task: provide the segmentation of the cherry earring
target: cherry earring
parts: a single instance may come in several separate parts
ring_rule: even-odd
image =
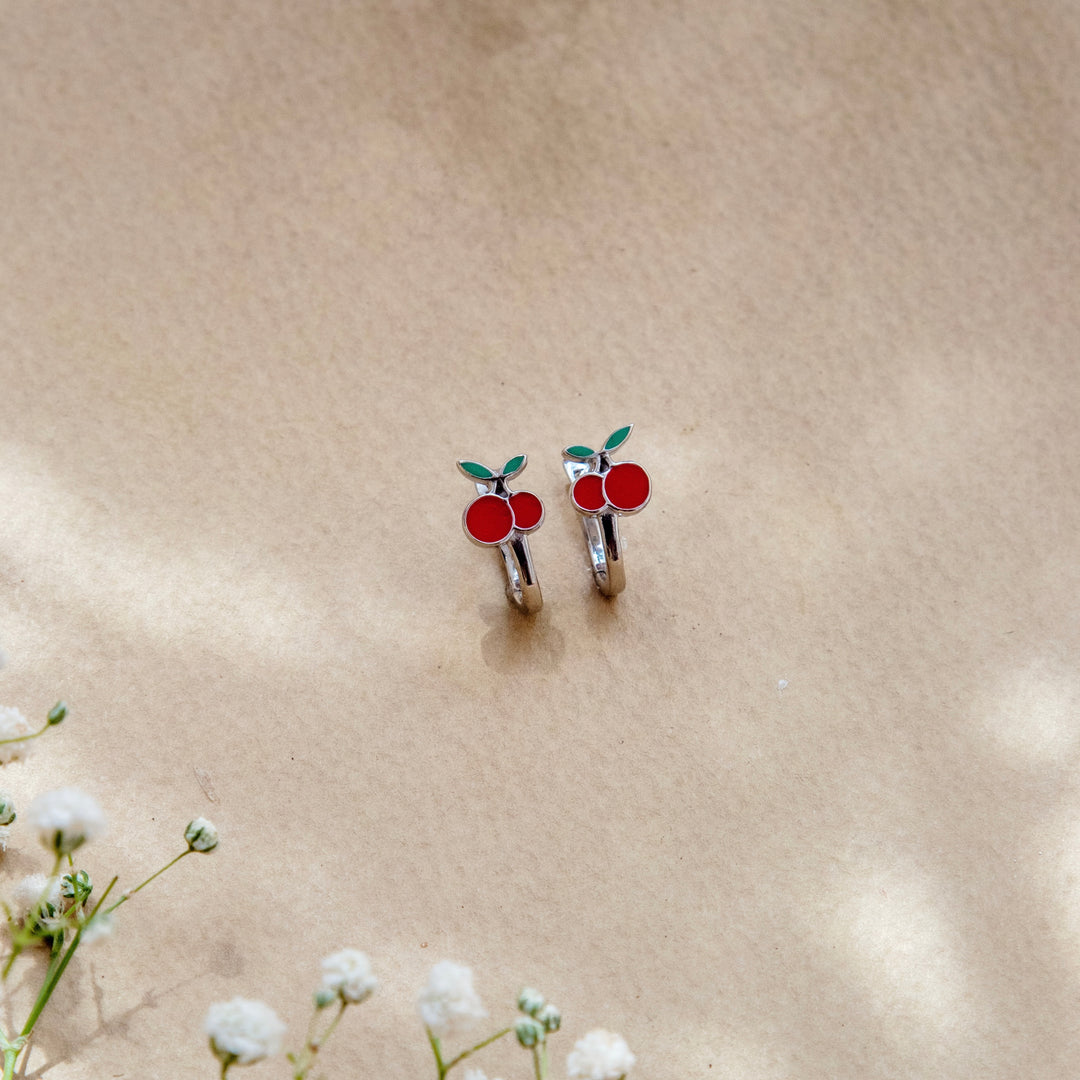
[[[469,539],[479,546],[499,549],[503,558],[507,581],[506,594],[509,601],[525,614],[535,614],[541,610],[543,602],[526,536],[538,529],[544,520],[544,507],[539,497],[529,491],[510,491],[508,482],[522,472],[527,464],[527,456],[521,453],[506,462],[501,471],[496,472],[477,462],[461,460],[457,462],[459,470],[475,484],[478,495],[465,509],[462,519],[463,528]]]
[[[595,582],[604,596],[617,596],[625,587],[625,572],[618,528],[618,517],[639,512],[648,504],[651,496],[651,482],[645,470],[635,462],[612,462],[610,455],[626,442],[634,425],[628,425],[612,433],[599,451],[580,445],[570,446],[563,451],[563,466],[571,485],[569,493],[572,504],[582,517],[582,525]]]

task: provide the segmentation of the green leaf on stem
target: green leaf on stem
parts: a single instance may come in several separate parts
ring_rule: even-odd
[[[597,452],[586,446],[581,445],[569,446],[564,451],[564,456],[579,460],[585,460],[596,455]]]
[[[630,424],[617,430],[610,435],[604,445],[604,451],[613,451],[623,444],[628,439],[634,425]]]
[[[504,464],[502,471],[504,477],[508,478],[522,470],[526,462],[526,455],[522,454],[512,458]]]
[[[460,470],[467,476],[474,479],[486,480],[494,478],[494,473],[483,465],[476,462],[460,460],[457,464]]]

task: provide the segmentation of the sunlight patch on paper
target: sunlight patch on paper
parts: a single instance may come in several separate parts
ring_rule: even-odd
[[[65,489],[41,467],[23,459],[16,447],[4,446],[0,471],[0,503],[5,509],[5,527],[0,535],[0,553],[13,577],[25,580],[73,610],[72,617],[104,618],[177,645],[193,639],[219,647],[232,643],[253,651],[293,654],[310,650],[319,623],[297,584],[267,564],[265,553],[251,543],[239,544],[232,538],[217,544],[192,545],[117,521],[93,499]]]
[[[1028,762],[1052,764],[1077,751],[1080,731],[1075,719],[1080,711],[1080,699],[1075,672],[1049,658],[1040,658],[1006,675],[994,697],[994,708],[984,719],[985,727],[1002,749]]]
[[[867,999],[881,1015],[897,1018],[906,1016],[922,1025],[933,1026],[941,1036],[965,1022],[967,1012],[964,968],[957,943],[940,906],[942,901],[933,885],[920,871],[912,867],[876,871],[859,894],[851,897],[846,913],[857,967],[861,970],[867,988]]]

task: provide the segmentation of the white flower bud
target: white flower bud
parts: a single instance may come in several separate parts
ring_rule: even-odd
[[[535,1014],[535,1018],[544,1028],[547,1033],[552,1033],[558,1031],[561,1024],[561,1012],[552,1004],[548,1003]]]
[[[47,719],[49,725],[54,726],[60,724],[65,718],[67,714],[67,703],[59,700],[48,714]]]
[[[525,987],[520,992],[518,996],[517,1003],[519,1010],[534,1017],[545,1004],[545,999],[538,991],[530,987]]]
[[[185,830],[184,837],[192,851],[204,853],[208,853],[215,849],[219,842],[219,837],[216,827],[205,818],[199,817],[189,822]]]
[[[335,991],[321,986],[313,995],[314,1002],[316,1009],[321,1009],[325,1008],[338,999],[340,995]]]
[[[520,1045],[526,1048],[530,1048],[544,1041],[545,1033],[543,1025],[531,1017],[521,1017],[514,1026],[515,1033]]]
[[[10,795],[0,791],[0,826],[7,826],[16,820],[16,812],[14,803]]]
[[[86,870],[80,870],[72,874],[64,874],[61,879],[61,895],[65,898],[73,901],[75,905],[81,905],[90,895],[93,889],[91,877]]]

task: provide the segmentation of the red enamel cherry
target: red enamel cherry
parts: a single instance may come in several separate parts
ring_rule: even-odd
[[[625,512],[634,512],[640,510],[648,503],[651,492],[650,480],[645,470],[639,465],[633,462],[623,462],[612,465],[603,478],[603,492],[607,502],[616,509]]]
[[[506,499],[492,494],[486,494],[480,496],[467,506],[464,515],[464,528],[472,540],[484,545],[495,546],[504,542],[510,535],[514,528],[514,513]]]
[[[530,532],[539,527],[543,520],[544,510],[541,500],[531,492],[521,491],[509,495],[509,504],[513,512],[515,528],[522,532]]]
[[[600,512],[605,507],[605,498],[603,488],[603,478],[597,473],[587,473],[576,480],[571,489],[571,498],[575,506],[584,513],[592,514]]]

